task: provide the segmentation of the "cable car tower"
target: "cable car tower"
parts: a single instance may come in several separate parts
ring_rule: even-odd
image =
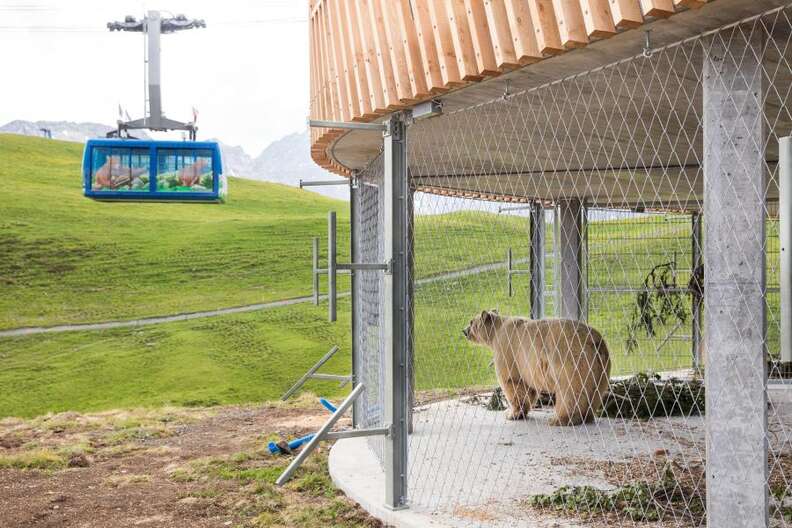
[[[194,121],[185,123],[167,118],[162,111],[161,83],[160,40],[161,35],[196,28],[206,28],[205,20],[199,19],[189,19],[184,15],[178,15],[168,18],[163,18],[159,11],[148,11],[147,15],[140,21],[132,16],[126,16],[123,22],[110,22],[106,25],[110,31],[121,31],[140,32],[145,34],[145,52],[144,61],[147,65],[146,106],[147,115],[143,118],[129,121],[118,120],[118,129],[109,133],[108,137],[128,135],[128,130],[143,129],[158,131],[181,130],[188,132],[190,141],[195,141],[197,128]]]

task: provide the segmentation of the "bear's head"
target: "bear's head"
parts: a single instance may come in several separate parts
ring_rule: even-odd
[[[484,345],[490,344],[495,336],[495,332],[500,322],[500,316],[496,310],[485,310],[471,320],[468,326],[462,331],[464,336],[471,342]]]

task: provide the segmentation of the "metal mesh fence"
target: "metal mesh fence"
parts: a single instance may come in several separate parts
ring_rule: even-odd
[[[381,271],[363,271],[357,270],[353,283],[355,290],[355,352],[356,356],[354,376],[357,382],[365,385],[364,391],[355,403],[356,424],[364,428],[383,426],[384,401],[384,355],[383,315],[384,311],[382,290],[383,280]],[[355,216],[352,220],[355,259],[360,262],[382,262],[384,258],[382,186],[383,182],[383,161],[380,155],[357,177],[357,187],[352,194]],[[381,463],[383,459],[383,437],[370,437],[369,444]]]
[[[587,73],[413,124],[409,131],[409,158],[415,205],[414,379],[416,392],[415,427],[410,439],[409,499],[413,508],[433,511],[459,526],[705,526],[792,526],[792,445],[792,393],[787,384],[766,382],[785,375],[779,362],[778,253],[778,141],[792,126],[786,103],[792,85],[790,8],[782,8],[729,27]],[[557,212],[544,227],[545,288],[546,314],[566,319],[529,320],[528,274],[514,277],[516,294],[510,297],[504,285],[504,256],[511,247],[516,263],[529,261],[528,216],[497,214],[502,201],[538,203]],[[695,299],[703,296],[700,345],[693,346]],[[691,214],[703,214],[702,237],[694,238]],[[701,252],[704,266],[698,269],[693,255]]]

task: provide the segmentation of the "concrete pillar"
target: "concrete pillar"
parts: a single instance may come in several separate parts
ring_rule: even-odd
[[[706,385],[707,521],[710,528],[757,528],[768,524],[767,481],[765,319],[765,192],[763,110],[761,62],[761,34],[747,38],[736,29],[733,37],[714,35],[704,57],[703,78],[704,177],[705,235],[704,239],[706,347]]]
[[[531,319],[540,319],[544,316],[545,254],[544,250],[545,246],[545,211],[542,203],[534,203],[531,207],[530,230],[530,260],[531,272],[530,293]]]
[[[576,198],[558,200],[557,231],[558,237],[557,256],[559,260],[557,281],[559,290],[559,317],[578,320],[584,319],[584,265],[584,222],[583,217],[584,209],[582,201]]]

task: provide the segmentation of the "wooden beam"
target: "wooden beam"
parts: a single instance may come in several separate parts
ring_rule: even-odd
[[[524,0],[504,0],[504,4],[506,9],[517,62],[521,65],[531,64],[542,59],[542,55],[538,48],[536,37],[534,22],[527,4]]]
[[[400,102],[396,86],[396,81],[388,47],[384,20],[381,5],[378,0],[369,0],[368,4],[369,12],[369,22],[370,26],[377,58],[377,64],[383,89],[383,94],[389,111],[397,110],[404,107]]]
[[[416,98],[411,86],[410,75],[407,58],[407,50],[404,45],[400,29],[400,16],[397,10],[397,3],[401,0],[380,0],[380,5],[390,59],[393,71],[397,94],[400,104],[411,104],[415,102]]]
[[[360,34],[358,30],[357,11],[353,0],[342,0],[342,4],[346,23],[346,34],[348,38],[353,64],[352,68],[357,92],[358,102],[361,117],[365,120],[370,120],[375,118],[378,114],[373,111],[370,89],[365,69],[365,51],[362,45]]]
[[[354,0],[356,12],[356,17],[358,24],[357,30],[361,40],[361,46],[363,50],[365,59],[364,64],[371,102],[372,111],[376,113],[384,113],[388,111],[387,106],[387,101],[380,74],[378,67],[378,62],[372,29],[369,19],[369,2],[373,0]]]
[[[586,32],[589,38],[608,38],[616,34],[616,28],[613,19],[608,0],[581,0],[581,5],[583,12],[583,17]]]
[[[579,0],[552,0],[562,46],[567,49],[584,47],[589,43],[588,37]]]
[[[501,71],[496,61],[493,43],[488,20],[484,4],[484,0],[465,0],[464,4],[467,17],[467,22],[469,29],[475,55],[476,64],[479,75],[488,76],[494,76],[499,75]]]
[[[619,28],[635,28],[641,26],[644,22],[640,4],[638,0],[610,0],[610,8],[615,26]]]
[[[438,55],[441,74],[444,88],[451,88],[463,85],[458,63],[456,57],[444,0],[427,0],[432,28]]]
[[[412,12],[415,22],[417,30],[418,43],[423,71],[428,89],[431,93],[443,93],[445,89],[439,61],[439,53],[435,41],[434,33],[428,4],[431,0],[411,0]]]
[[[483,75],[479,72],[475,56],[475,50],[473,46],[471,33],[468,23],[465,5],[465,0],[445,0],[446,14],[447,15],[456,59],[462,80],[467,81],[479,81],[483,79]]]
[[[497,67],[502,70],[516,68],[520,66],[515,51],[515,43],[512,37],[512,31],[509,24],[509,15],[505,2],[501,0],[484,0],[484,4]]]
[[[673,0],[640,0],[641,6],[644,16],[648,16],[662,18],[667,18],[675,13],[673,2]]]
[[[324,55],[323,61],[326,66],[327,89],[329,93],[331,119],[339,121],[344,120],[341,114],[341,108],[339,90],[332,51],[327,12],[324,3],[320,3],[317,15],[320,19],[322,28],[322,35],[321,36]]]
[[[346,95],[347,111],[347,120],[359,120],[362,114],[358,102],[357,87],[352,69],[351,61],[351,54],[345,34],[342,12],[342,4],[339,0],[335,0],[329,5],[332,18],[331,23],[334,45],[337,51],[340,68],[342,75],[342,81]]]
[[[418,30],[416,20],[413,18],[410,0],[395,0],[399,34],[406,53],[405,59],[406,59],[409,78],[412,93],[414,98],[421,99],[426,98],[432,95],[428,87],[427,78],[424,74],[420,47],[418,43]]]
[[[528,5],[534,25],[534,30],[538,49],[541,54],[556,55],[564,52],[565,50],[561,43],[560,35],[554,12],[552,0],[527,0]]]

